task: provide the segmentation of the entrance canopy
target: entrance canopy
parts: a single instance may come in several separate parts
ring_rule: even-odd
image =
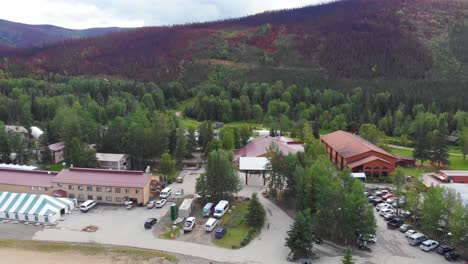
[[[265,171],[269,162],[267,158],[263,157],[240,157],[239,162],[239,170],[244,171]]]
[[[358,179],[366,180],[366,174],[364,173],[351,173],[351,176]]]

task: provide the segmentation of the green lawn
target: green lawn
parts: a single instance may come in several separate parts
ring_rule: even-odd
[[[239,248],[241,242],[248,232],[249,228],[246,223],[244,218],[247,213],[248,206],[249,202],[245,202],[237,205],[235,209],[229,214],[225,214],[220,223],[219,226],[225,226],[228,230],[224,237],[220,239],[213,238],[213,243],[218,246],[228,248],[230,249],[234,247]]]
[[[454,151],[454,148],[449,148],[449,155],[450,153],[449,159],[450,163],[448,167],[449,169],[454,170],[468,170],[468,160],[463,160],[463,156],[453,155],[454,154],[459,154],[458,152]],[[412,157],[413,153],[413,152],[414,151],[410,150],[395,148],[391,148],[390,146],[390,151],[392,154],[405,156]],[[430,162],[425,160],[424,164],[429,164]],[[417,165],[420,165],[420,161],[417,161]]]
[[[169,231],[162,235],[162,237],[168,239],[172,239],[171,237],[171,233],[173,233],[174,233],[174,236],[177,237],[182,229],[182,225],[180,224],[176,225],[176,230],[175,228],[174,232],[172,230],[173,225],[169,224],[170,225],[166,225],[166,227]]]

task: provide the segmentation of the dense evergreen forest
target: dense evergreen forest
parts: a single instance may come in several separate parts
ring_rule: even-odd
[[[313,88],[299,85],[286,85],[281,81],[270,83],[242,83],[232,77],[237,75],[230,70],[214,67],[208,80],[194,86],[176,82],[158,85],[152,82],[142,82],[100,78],[85,78],[69,77],[53,74],[41,77],[15,78],[2,71],[0,77],[0,120],[6,124],[22,125],[28,128],[34,124],[46,131],[42,146],[64,140],[68,146],[67,151],[68,162],[83,166],[93,166],[93,160],[86,158],[93,155],[80,155],[86,144],[96,144],[99,152],[126,153],[132,155],[134,169],[144,169],[145,160],[158,158],[167,151],[179,162],[199,144],[206,151],[213,136],[210,126],[205,123],[200,127],[184,127],[181,117],[175,115],[173,108],[184,108],[184,116],[202,121],[255,121],[282,133],[290,132],[291,136],[300,138],[305,123],[311,125],[317,136],[320,130],[347,130],[357,132],[363,124],[374,124],[376,128],[388,135],[406,138],[426,138],[428,132],[438,131],[443,135],[461,135],[468,122],[468,113],[452,105],[444,98],[434,98],[429,105],[424,103],[425,94],[416,94],[408,98],[397,90],[383,92],[357,87],[351,91]],[[227,149],[237,148],[246,143],[250,134],[248,127],[232,129],[227,128],[220,131],[220,146]],[[200,131],[199,143],[195,141],[195,129]],[[7,153],[9,148],[0,144],[2,153]]]

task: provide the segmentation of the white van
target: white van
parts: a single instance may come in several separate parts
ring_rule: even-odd
[[[205,224],[205,228],[204,226],[205,231],[210,232],[217,226],[218,222],[218,220],[214,218],[209,218]]]
[[[219,201],[215,208],[214,213],[214,217],[219,218],[220,218],[226,213],[229,208],[229,202],[225,200],[220,200],[222,201]]]
[[[166,188],[162,190],[160,194],[160,198],[165,199],[166,199],[171,195],[172,191],[170,187],[166,187]]]
[[[80,211],[84,213],[88,212],[91,209],[97,204],[97,202],[93,200],[88,200],[84,202],[80,205]]]
[[[415,246],[416,246],[429,239],[428,238],[426,235],[425,235],[421,233],[417,233],[412,235],[408,238],[408,240],[410,245]]]

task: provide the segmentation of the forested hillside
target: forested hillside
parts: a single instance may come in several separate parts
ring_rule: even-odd
[[[323,5],[261,14],[243,18],[184,26],[142,28],[98,37],[63,41],[30,49],[0,48],[4,57],[0,63],[0,119],[7,124],[36,125],[47,130],[47,144],[64,139],[68,145],[82,150],[82,143],[96,143],[99,151],[131,154],[135,168],[142,169],[145,160],[160,157],[166,150],[179,161],[193,149],[193,130],[187,130],[182,119],[172,113],[177,107],[186,117],[202,121],[255,121],[275,130],[291,132],[291,136],[300,138],[305,123],[313,126],[317,136],[319,130],[342,130],[358,131],[363,124],[371,124],[388,135],[415,140],[416,147],[425,146],[425,153],[414,155],[424,160],[434,144],[449,134],[456,136],[467,135],[465,141],[468,150],[468,85],[467,73],[468,55],[468,0],[345,0]],[[248,138],[247,127],[222,131],[220,144],[227,149],[237,147]],[[212,134],[199,142],[204,150],[219,146],[215,143],[210,145]],[[86,161],[73,161],[75,165],[87,166]],[[205,122],[199,130],[209,127]]]
[[[0,44],[16,47],[25,47],[42,46],[45,44],[67,39],[87,37],[101,35],[108,33],[127,30],[115,27],[111,28],[94,28],[82,30],[75,30],[58,27],[50,25],[31,25],[13,22],[0,19]]]

